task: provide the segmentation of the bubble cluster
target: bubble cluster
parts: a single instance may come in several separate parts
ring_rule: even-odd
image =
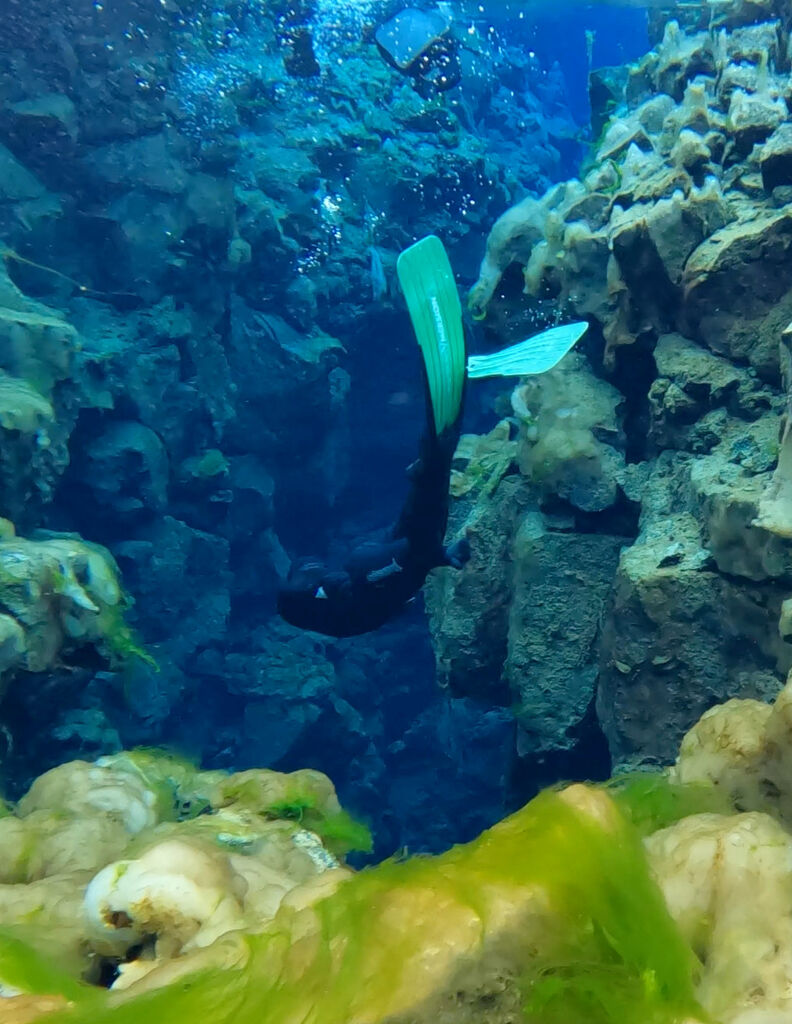
[[[263,20],[262,10],[255,5],[246,5],[244,18],[238,21],[222,9],[217,8],[198,13],[189,23],[181,22],[180,43],[176,51],[172,90],[181,112],[184,130],[196,135],[226,130],[235,126],[237,118],[234,98],[258,83],[266,83],[271,76],[271,68],[267,56],[271,35],[269,24]]]
[[[381,5],[379,0],[317,0],[315,13],[312,19],[314,50],[320,65],[324,67],[332,62],[341,63],[343,59],[342,54],[346,47],[359,41],[363,34],[365,27],[375,19],[377,11]]]

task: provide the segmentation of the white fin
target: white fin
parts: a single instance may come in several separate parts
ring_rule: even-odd
[[[469,356],[467,363],[467,376],[473,379],[494,376],[517,376],[541,374],[553,368],[570,350],[583,335],[589,327],[588,322],[576,322],[551,328],[501,351],[485,355]]]
[[[380,569],[370,571],[366,576],[366,580],[370,582],[377,582],[392,575],[403,571],[403,567],[393,558],[390,564]]]

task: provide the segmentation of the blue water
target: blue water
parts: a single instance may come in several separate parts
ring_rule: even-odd
[[[437,850],[476,834],[541,784],[576,768],[602,774],[608,763],[598,746],[554,767],[517,764],[512,709],[451,696],[438,688],[428,626],[420,601],[376,635],[338,642],[296,635],[274,616],[274,597],[285,558],[314,553],[323,556],[388,524],[399,508],[425,416],[419,361],[406,314],[395,296],[392,256],[418,236],[434,231],[443,235],[462,287],[474,281],[488,229],[508,205],[578,172],[588,132],[587,76],[591,67],[624,62],[646,52],[646,18],[642,10],[546,5],[527,16],[485,7],[474,17],[480,54],[464,56],[462,81],[427,115],[409,81],[384,63],[370,41],[371,30],[395,7],[228,3],[100,2],[59,5],[55,20],[46,0],[6,0],[0,39],[0,81],[8,101],[0,117],[0,140],[17,167],[36,182],[0,192],[0,244],[15,254],[5,262],[11,279],[28,295],[63,313],[85,339],[85,347],[53,385],[62,426],[57,459],[37,455],[28,473],[7,457],[1,510],[25,536],[41,529],[73,531],[112,550],[134,603],[130,618],[162,670],[136,662],[117,672],[89,649],[9,690],[1,710],[10,753],[5,771],[12,795],[50,765],[138,744],[170,744],[212,767],[320,768],[333,778],[345,807],[372,824],[379,856],[397,849]],[[318,328],[341,343],[312,365],[290,357],[280,343]],[[369,267],[371,245],[384,250],[391,297],[375,299]],[[467,429],[490,429],[493,388],[469,402]],[[229,467],[217,476],[194,474],[190,462],[209,450],[220,450]],[[247,247],[236,266],[228,248],[237,238]],[[379,97],[367,92],[372,77],[382,84]]]

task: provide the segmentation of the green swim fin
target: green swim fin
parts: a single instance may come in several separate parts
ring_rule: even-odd
[[[439,237],[430,234],[401,253],[397,262],[397,272],[425,365],[433,411],[435,430],[439,434],[457,421],[462,406],[466,369],[465,341],[460,300],[448,257]]]

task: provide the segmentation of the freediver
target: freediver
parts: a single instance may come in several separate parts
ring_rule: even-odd
[[[464,328],[458,292],[445,249],[437,236],[428,236],[401,253],[397,263],[397,272],[423,359],[427,422],[418,458],[409,469],[410,489],[398,519],[383,542],[365,542],[353,549],[343,566],[334,570],[315,558],[295,562],[277,597],[279,615],[296,627],[336,637],[354,636],[375,630],[399,613],[421,588],[429,572],[444,565],[462,569],[471,556],[466,537],[444,547],[449,511],[449,486],[451,466],[459,437],[467,377],[540,373],[554,366],[582,335],[588,326],[585,322],[554,328],[500,352],[467,359]]]

